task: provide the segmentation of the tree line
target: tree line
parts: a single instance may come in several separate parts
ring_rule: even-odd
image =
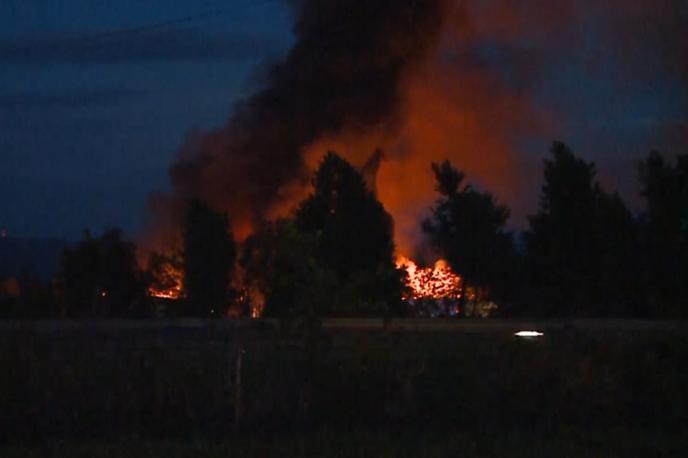
[[[633,215],[618,194],[606,192],[596,178],[595,164],[579,158],[562,142],[554,142],[544,163],[544,181],[540,192],[537,213],[528,217],[528,228],[519,236],[505,229],[510,209],[496,201],[490,193],[479,191],[464,183],[465,177],[448,162],[433,165],[440,197],[433,208],[431,216],[423,222],[423,229],[430,241],[468,282],[486,288],[495,299],[506,306],[506,314],[554,317],[602,317],[606,316],[635,317],[684,317],[687,311],[688,293],[688,155],[678,156],[672,165],[659,152],[653,152],[638,164],[638,173],[645,207],[639,215]]]
[[[96,238],[87,233],[82,241],[64,251],[56,279],[50,286],[24,279],[8,294],[8,288],[0,289],[0,313],[10,317],[130,317],[155,315],[158,302],[146,293],[152,283],[165,288],[165,266],[184,271],[183,299],[167,305],[166,314],[190,316],[221,316],[232,303],[245,313],[251,291],[260,293],[265,316],[285,317],[304,316],[404,316],[411,310],[403,300],[406,274],[394,264],[393,221],[357,169],[333,152],[326,154],[313,177],[313,191],[288,218],[263,222],[240,247],[232,237],[229,216],[216,211],[201,200],[191,201],[183,226],[183,246],[178,254],[153,254],[145,270],[136,260],[136,246],[113,229]],[[536,213],[528,217],[528,228],[520,234],[506,229],[511,210],[488,192],[469,184],[464,173],[448,161],[432,165],[438,197],[420,226],[427,242],[478,293],[500,304],[503,316],[582,317],[685,317],[688,298],[688,155],[678,156],[674,164],[654,151],[637,165],[645,208],[638,214],[632,214],[618,194],[606,191],[597,180],[595,164],[576,156],[564,143],[554,142],[544,163],[544,178]]]

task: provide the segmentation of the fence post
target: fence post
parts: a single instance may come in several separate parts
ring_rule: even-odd
[[[235,366],[234,401],[234,431],[237,432],[239,428],[243,409],[242,402],[242,361],[245,351],[243,347],[239,345],[236,357]]]

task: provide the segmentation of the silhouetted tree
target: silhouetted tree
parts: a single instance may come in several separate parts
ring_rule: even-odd
[[[685,316],[688,311],[685,304],[688,299],[688,155],[681,155],[676,158],[676,164],[672,165],[666,162],[659,152],[651,152],[649,156],[639,164],[639,172],[642,189],[642,194],[646,201],[646,209],[641,218],[643,255],[646,267],[645,278],[648,290],[648,299],[653,312],[662,316]]]
[[[333,152],[327,152],[315,175],[313,193],[301,203],[295,215],[295,226],[302,233],[316,238],[318,263],[334,273],[340,290],[332,293],[340,296],[330,312],[337,315],[380,315],[385,313],[402,314],[401,299],[401,275],[394,263],[393,221],[381,204],[367,187],[361,175],[350,164]]]
[[[576,157],[566,145],[556,141],[551,148],[552,159],[545,159],[544,181],[541,193],[538,214],[529,217],[530,228],[526,235],[529,264],[536,296],[532,299],[542,305],[541,313],[550,314],[604,315],[634,313],[632,305],[638,298],[632,270],[634,265],[635,231],[633,218],[617,194],[607,195],[595,180],[595,165]]]
[[[273,223],[266,223],[244,242],[240,263],[247,280],[249,292],[262,295],[265,307],[263,315],[267,317],[308,317],[315,318],[338,308],[332,304],[337,301],[337,294],[340,290],[335,272],[323,264],[319,256],[316,236],[299,231],[291,220],[284,219]]]
[[[58,277],[58,288],[62,294],[63,299],[62,314],[68,316],[118,317],[125,316],[136,316],[145,313],[146,286],[143,273],[138,266],[135,254],[136,248],[133,243],[123,240],[119,229],[110,229],[97,238],[93,238],[87,231],[83,240],[73,247],[65,249],[61,261]]]
[[[638,223],[617,192],[609,194],[596,185],[597,191],[596,220],[593,225],[596,237],[593,244],[597,253],[597,267],[592,288],[592,303],[598,307],[592,309],[597,316],[638,316],[648,314],[643,307],[643,285],[639,278],[640,269],[638,251]]]
[[[230,232],[227,216],[216,212],[204,203],[198,200],[193,200],[187,214],[184,235],[184,286],[188,309],[188,313],[194,316],[205,316],[218,315],[224,312],[228,303],[229,287],[236,256],[236,248],[234,240]]]
[[[505,206],[497,203],[493,196],[486,192],[479,192],[464,182],[465,174],[454,168],[448,160],[440,164],[433,163],[432,167],[436,180],[436,190],[441,196],[434,205],[431,217],[422,221],[422,229],[429,239],[432,246],[446,258],[453,270],[461,275],[466,283],[476,287],[495,289],[502,293],[506,284],[505,279],[514,254],[512,236],[504,229],[509,215],[509,209]]]

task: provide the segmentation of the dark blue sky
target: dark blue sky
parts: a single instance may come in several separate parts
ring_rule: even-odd
[[[167,186],[167,169],[188,129],[215,126],[226,119],[236,98],[252,90],[252,76],[263,62],[285,52],[291,41],[289,12],[280,2],[247,0],[198,1],[188,0],[114,2],[103,0],[9,0],[0,2],[0,188],[0,227],[8,227],[9,233],[21,236],[42,236],[79,237],[83,228],[99,229],[114,224],[133,232],[144,219],[147,193]]]
[[[5,0],[0,5],[0,225],[16,236],[55,236],[76,239],[84,228],[98,230],[114,224],[133,234],[145,219],[147,193],[167,187],[167,170],[185,135],[192,129],[213,127],[226,121],[234,101],[254,91],[259,84],[261,68],[287,51],[292,41],[290,12],[282,0],[194,0],[127,1],[93,0]],[[652,147],[675,153],[687,144],[685,136],[688,113],[688,90],[684,80],[667,69],[658,45],[637,34],[635,43],[611,43],[606,24],[593,15],[582,23],[584,41],[550,44],[547,35],[527,34],[517,53],[501,39],[487,39],[479,51],[486,64],[516,87],[524,83],[541,109],[557,114],[557,129],[579,154],[598,163],[599,175],[610,188],[619,188],[630,202],[637,199],[633,164]],[[552,138],[522,138],[514,139],[536,168]],[[541,67],[535,77],[525,69],[530,53]]]

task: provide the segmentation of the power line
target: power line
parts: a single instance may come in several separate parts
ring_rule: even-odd
[[[96,40],[112,38],[125,37],[129,36],[167,28],[173,26],[192,22],[208,18],[215,18],[226,15],[233,10],[229,8],[220,8],[197,14],[189,15],[168,20],[141,25],[97,33],[89,34],[83,37],[85,40]],[[276,1],[274,0],[264,0],[257,2],[254,0],[248,0],[243,3],[255,6],[262,6]]]
[[[130,27],[86,35],[83,39],[94,40],[123,37],[134,35],[167,28],[173,26],[191,22],[211,17],[217,17],[227,13],[229,10],[218,10],[214,11],[210,11],[200,14],[186,16],[165,21]]]

